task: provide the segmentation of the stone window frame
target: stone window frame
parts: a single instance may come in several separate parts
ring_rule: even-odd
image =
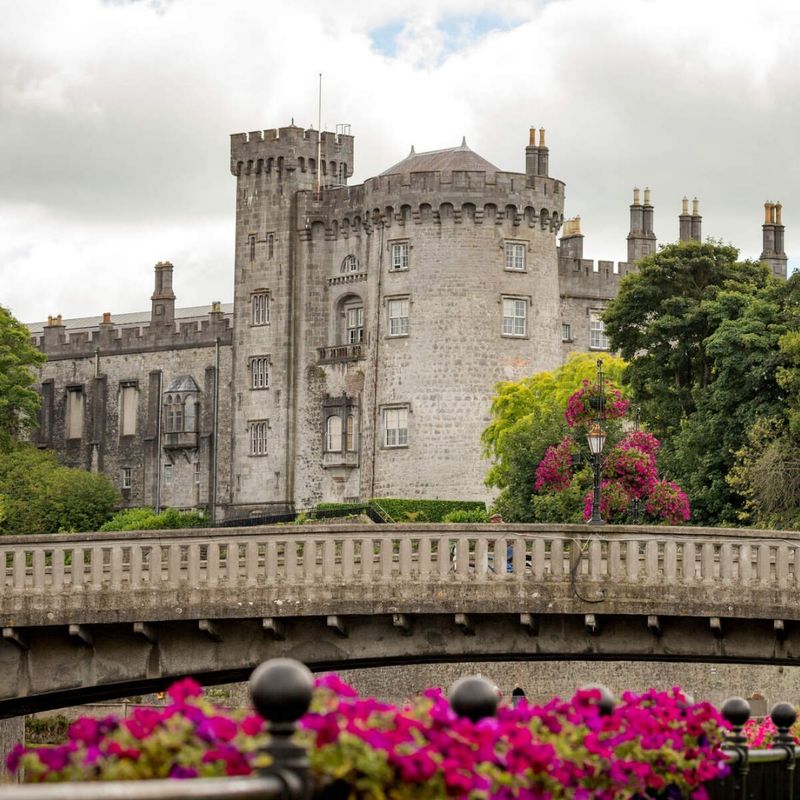
[[[120,438],[128,439],[137,435],[138,407],[140,398],[137,396],[137,412],[134,416],[133,425],[133,433],[124,434],[125,426],[124,408],[123,404],[124,390],[134,388],[138,393],[139,389],[139,383],[138,379],[125,379],[119,381],[118,386],[119,395],[118,406],[118,425]]]
[[[503,294],[500,299],[501,313],[501,336],[505,338],[520,339],[525,339],[529,338],[529,315],[528,310],[531,305],[530,297],[511,294]],[[506,302],[523,303],[524,314],[521,316],[515,313],[511,314],[506,314]],[[523,319],[524,330],[521,332],[516,331],[516,320]],[[514,312],[519,311],[519,306],[515,306]],[[508,319],[511,321],[510,326],[506,324]]]
[[[249,260],[251,263],[255,261],[256,257],[256,241],[257,241],[255,232],[248,235]]]
[[[589,349],[592,351],[609,351],[609,343],[608,338],[605,332],[604,324],[600,316],[605,310],[604,308],[588,308],[589,326]],[[597,342],[593,345],[593,339]]]
[[[412,246],[408,238],[389,240],[388,246],[390,256],[389,263],[389,272],[398,272],[407,271],[410,267]],[[405,247],[404,255],[401,254],[399,259],[396,258],[396,252],[403,253],[399,248]]]
[[[271,260],[274,258],[275,232],[269,232],[266,237],[267,253],[267,259]]]
[[[562,342],[573,342],[571,327],[570,323],[561,323],[561,338]]]
[[[349,305],[345,304],[343,307],[343,312],[345,316],[344,331],[345,344],[363,344],[365,333],[364,316],[364,305],[362,300],[360,305],[353,303]]]
[[[270,354],[261,354],[252,356],[248,360],[248,368],[250,372],[250,389],[258,391],[262,390],[266,390],[270,388],[270,380],[271,358]]]
[[[251,291],[250,298],[250,327],[260,327],[269,325],[271,315],[270,311],[271,297],[271,293],[269,289],[262,288]]]
[[[170,486],[173,484],[174,476],[174,469],[173,464],[169,463],[163,465],[163,486]]]
[[[387,329],[386,334],[387,338],[401,338],[409,336],[411,302],[410,295],[401,295],[389,296],[385,298],[386,307]],[[392,316],[392,308],[393,304],[406,302],[405,316]],[[398,331],[392,331],[393,323],[396,320],[400,321]],[[404,326],[402,320],[406,320]]]
[[[84,384],[73,383],[65,385],[65,439],[69,441],[79,441],[84,438],[85,428],[86,398],[86,389]],[[80,397],[80,406],[81,410],[79,426],[80,431],[78,436],[71,435],[73,426],[71,417],[72,411],[72,404],[71,395],[76,395]]]
[[[123,466],[120,470],[120,484],[122,490],[132,490],[132,467],[128,466]]]
[[[509,239],[504,241],[503,245],[504,255],[504,270],[511,272],[527,272],[527,254],[529,247],[529,242],[522,240],[515,240]],[[515,266],[519,253],[522,254],[521,266]]]
[[[357,398],[343,394],[339,396],[326,396],[323,401],[322,430],[323,453],[333,453],[357,452],[360,438],[358,429],[359,411],[359,406]],[[331,442],[329,436],[329,429],[330,421],[334,416],[340,420],[340,431],[339,436],[341,446],[337,449],[331,449]]]
[[[410,421],[411,411],[410,404],[406,403],[393,403],[381,406],[381,427],[382,431],[381,440],[381,447],[388,450],[405,449],[409,447],[410,437]],[[392,428],[386,427],[389,421],[388,416],[394,412],[404,412],[405,416],[405,427],[396,427]],[[397,432],[396,436],[389,436],[392,431]],[[390,438],[396,440],[390,442]]]
[[[201,464],[199,460],[193,462],[193,479],[194,485],[199,486],[201,483]]]
[[[269,419],[255,419],[249,420],[247,425],[249,440],[249,446],[248,451],[250,456],[255,457],[262,457],[268,455],[269,427]]]

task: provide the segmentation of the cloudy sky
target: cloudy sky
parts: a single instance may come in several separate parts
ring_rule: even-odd
[[[651,186],[659,241],[675,239],[681,196],[700,197],[705,233],[739,245],[745,257],[760,254],[764,200],[783,201],[789,262],[800,266],[800,168],[797,156],[800,101],[800,5],[793,0],[760,4],[738,0],[493,0],[405,0],[401,3],[339,0],[0,0],[0,301],[26,322],[61,313],[66,317],[148,309],[155,261],[172,260],[179,306],[231,300],[235,186],[228,167],[229,133],[316,121],[318,72],[324,73],[323,127],[349,122],[356,137],[356,183],[405,157],[412,142],[418,151],[458,145],[465,134],[469,145],[502,169],[522,172],[529,125],[547,127],[551,174],[567,182],[567,215],[582,215],[587,258],[624,259],[631,186]]]

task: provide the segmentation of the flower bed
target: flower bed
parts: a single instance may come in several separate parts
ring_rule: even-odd
[[[355,691],[332,675],[318,680],[311,709],[301,720],[299,737],[308,744],[317,794],[368,800],[433,800],[468,797],[474,800],[540,800],[571,797],[577,800],[649,797],[706,798],[704,784],[727,773],[720,746],[724,721],[710,704],[691,704],[678,688],[668,692],[626,693],[610,713],[602,708],[599,689],[579,690],[570,701],[553,700],[544,705],[500,706],[497,716],[476,722],[457,717],[439,689],[431,689],[402,708],[357,696]],[[79,719],[70,726],[68,743],[54,747],[25,749],[17,745],[7,760],[12,773],[23,767],[28,781],[107,780],[236,775],[248,774],[260,764],[259,748],[265,743],[264,721],[256,714],[233,716],[205,701],[197,684],[187,678],[169,689],[170,704],[162,710],[136,709],[130,718]]]

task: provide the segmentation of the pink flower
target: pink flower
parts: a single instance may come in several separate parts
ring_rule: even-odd
[[[573,478],[573,454],[577,449],[577,445],[571,437],[567,436],[559,444],[547,448],[543,459],[537,467],[534,485],[535,492],[548,491],[560,492],[568,488]]]
[[[185,702],[188,698],[202,695],[202,687],[193,678],[187,677],[172,684],[167,690],[167,694],[174,702],[181,703]]]

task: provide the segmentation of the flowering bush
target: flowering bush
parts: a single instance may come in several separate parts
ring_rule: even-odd
[[[622,443],[611,451],[606,461],[606,474],[608,478],[619,483],[633,499],[642,499],[650,494],[657,481],[655,458],[641,449]]]
[[[625,449],[636,448],[646,453],[654,459],[656,458],[660,447],[660,442],[653,434],[643,431],[634,431],[629,433],[619,442],[618,447]]]
[[[768,716],[760,720],[755,718],[749,719],[745,724],[743,732],[747,740],[748,746],[752,748],[771,748],[778,733],[778,730],[771,718]],[[790,732],[794,739],[795,743],[800,744],[800,719],[790,728]]]
[[[632,495],[628,491],[622,482],[614,480],[605,480],[600,483],[601,495],[600,511],[603,519],[610,522],[622,522],[633,499]],[[588,520],[592,517],[594,505],[593,491],[591,490],[585,495],[583,515],[584,519]]]
[[[601,395],[599,383],[582,380],[582,387],[568,398],[565,416],[568,425],[572,428],[579,426],[588,426],[598,419],[606,420],[619,418],[625,415],[629,408],[629,401],[624,399],[620,390],[612,385],[605,378],[601,409]]]
[[[534,485],[535,491],[552,491],[559,492],[568,488],[573,478],[573,455],[577,450],[577,443],[568,435],[559,444],[548,447],[542,460],[537,468]]]
[[[687,521],[690,517],[690,509],[688,497],[677,484],[663,480],[655,483],[646,501],[645,508],[648,514],[674,525],[680,524]]]
[[[318,680],[311,709],[301,721],[300,737],[308,744],[317,791],[341,787],[342,795],[367,800],[439,800],[468,797],[472,800],[538,800],[568,798],[579,800],[645,797],[706,798],[704,783],[722,776],[727,770],[719,747],[724,720],[708,703],[691,704],[677,687],[669,692],[626,693],[609,715],[601,714],[599,690],[581,690],[568,703],[557,698],[544,705],[501,706],[496,717],[475,722],[456,717],[440,690],[429,690],[403,708],[358,697],[353,689],[332,676]],[[228,715],[202,698],[195,683],[184,680],[170,689],[171,704],[162,710],[138,709],[129,720],[82,718],[71,725],[68,743],[54,748],[14,748],[7,761],[12,773],[24,767],[27,781],[131,779],[249,774],[261,761],[257,751],[265,742],[263,719],[253,714],[240,718]]]

